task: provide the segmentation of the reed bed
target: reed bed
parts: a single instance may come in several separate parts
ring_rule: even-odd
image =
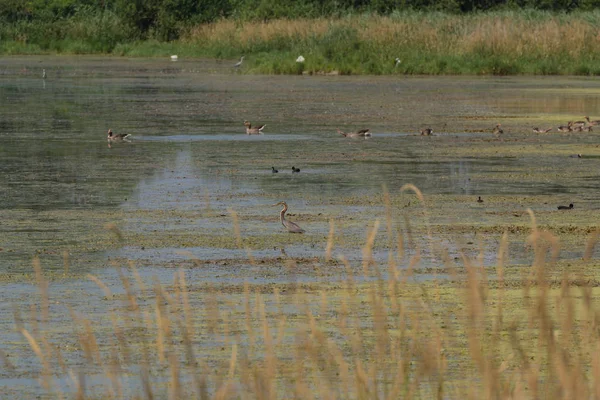
[[[38,358],[34,370],[47,394],[57,398],[123,398],[270,399],[277,398],[320,399],[475,398],[555,399],[564,398],[600,398],[600,312],[595,281],[559,270],[556,264],[559,248],[558,238],[537,227],[534,214],[530,211],[531,231],[526,242],[534,256],[531,266],[514,269],[508,261],[508,233],[501,236],[496,267],[484,268],[481,257],[450,260],[442,249],[434,251],[438,266],[430,281],[415,280],[415,270],[426,252],[409,248],[410,229],[399,231],[386,194],[386,220],[369,228],[363,249],[362,274],[356,277],[349,262],[339,254],[348,274],[338,280],[303,285],[294,281],[295,260],[289,259],[279,267],[289,270],[289,284],[216,285],[187,281],[184,270],[177,271],[169,285],[143,279],[134,264],[115,265],[121,284],[111,288],[94,274],[86,277],[97,285],[97,304],[105,309],[98,320],[75,308],[59,308],[38,258],[33,263],[39,295],[31,303],[15,306],[15,328],[22,338],[18,346]],[[386,239],[394,248],[386,266],[375,263],[371,253],[379,230],[387,232]],[[316,275],[327,266],[336,238],[335,224],[331,222],[322,262],[314,265]],[[19,362],[0,349],[0,359],[6,375],[19,375]],[[592,234],[585,246],[584,262],[590,264],[599,233]],[[417,189],[409,186],[405,189],[415,191],[422,204],[426,201]],[[71,315],[69,325],[61,322],[66,312]],[[240,223],[232,212],[234,226]]]
[[[593,65],[598,61],[600,46],[600,12],[555,14],[538,11],[507,11],[461,15],[434,13],[397,13],[390,16],[354,15],[338,19],[306,19],[243,23],[229,20],[193,27],[184,34],[181,42],[192,44],[205,55],[217,57],[235,57],[243,54],[247,56],[250,72],[273,73],[320,73],[336,71],[343,74],[599,74],[600,68]],[[299,67],[295,61],[301,54],[307,60]],[[402,64],[395,65],[395,58],[401,58]]]

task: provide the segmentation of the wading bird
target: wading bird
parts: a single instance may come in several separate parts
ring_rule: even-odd
[[[281,205],[284,207],[283,208],[280,213],[280,219],[283,226],[291,233],[304,233],[305,231],[296,224],[293,222],[289,221],[285,219],[285,213],[287,212],[288,208],[287,204],[283,201],[272,205],[275,206]]]
[[[401,64],[401,60],[400,58],[396,58],[395,61],[395,68],[399,66]]]
[[[564,206],[562,205],[558,206],[558,210],[566,210],[573,209],[573,207],[574,207],[572,203],[570,204],[568,205],[570,206]]]
[[[257,127],[252,127],[250,122],[248,121],[244,121],[244,125],[246,126],[246,133],[247,135],[260,134],[266,125],[261,125]]]
[[[42,78],[45,79],[46,79],[47,76],[46,71],[47,70],[43,69]]]
[[[236,63],[233,67],[235,68],[239,68],[242,64],[244,59],[244,57],[243,55],[240,59],[240,61]]]
[[[346,133],[338,129],[337,132],[341,135],[345,137],[349,137],[353,138],[360,137],[371,137],[370,129],[363,129],[356,132],[350,133]]]

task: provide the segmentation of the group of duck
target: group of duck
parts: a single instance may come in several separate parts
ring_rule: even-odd
[[[584,116],[585,121],[582,120],[578,121],[570,121],[565,125],[561,125],[556,129],[560,132],[593,132],[593,126],[600,125],[600,120],[590,120],[589,116]],[[532,129],[534,133],[546,133],[550,132],[553,128],[541,129],[536,127]]]

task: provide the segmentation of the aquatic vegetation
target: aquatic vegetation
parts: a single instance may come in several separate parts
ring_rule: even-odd
[[[176,272],[170,285],[147,281],[133,263],[122,265],[115,261],[119,282],[107,283],[91,273],[86,276],[94,285],[88,291],[99,305],[85,313],[81,306],[55,306],[48,278],[37,257],[33,263],[38,293],[30,305],[15,305],[15,328],[22,338],[0,350],[0,361],[9,375],[18,376],[23,373],[18,355],[31,352],[39,362],[34,370],[47,394],[64,395],[65,389],[78,396],[96,395],[113,397],[228,398],[273,398],[285,395],[300,398],[369,398],[376,392],[391,398],[456,397],[470,395],[478,397],[563,398],[565,393],[577,398],[588,398],[600,390],[598,306],[596,299],[598,278],[591,260],[599,234],[593,232],[585,246],[583,261],[574,269],[556,263],[559,247],[558,237],[538,227],[531,211],[528,244],[534,259],[530,266],[515,267],[509,264],[508,233],[501,235],[496,266],[484,268],[479,257],[452,260],[444,250],[434,252],[438,268],[428,269],[429,280],[419,280],[419,260],[427,254],[410,246],[405,233],[396,230],[389,195],[384,193],[386,239],[395,248],[386,265],[373,260],[373,248],[381,225],[377,220],[367,231],[360,274],[342,255],[339,259],[346,276],[304,284],[293,281],[279,284],[214,284],[188,281],[184,269]],[[331,254],[337,235],[332,221],[323,259],[308,266],[316,274],[332,265]],[[300,266],[292,257],[284,262],[259,268],[285,268],[293,275]],[[242,247],[239,227],[234,229],[236,242]],[[424,198],[417,188],[411,187],[424,207]],[[239,223],[235,212],[231,217],[235,227]]]

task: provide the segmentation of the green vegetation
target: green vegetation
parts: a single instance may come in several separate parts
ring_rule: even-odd
[[[599,0],[581,1],[575,6],[570,2],[522,1],[505,3],[491,0],[430,2],[419,0],[335,1],[243,0],[217,1],[161,0],[143,1],[115,0],[97,1],[54,0],[34,1],[0,0],[0,54],[65,53],[71,54],[110,53],[128,56],[161,56],[173,54],[188,57],[236,58],[246,54],[245,72],[280,74],[316,73],[365,74],[561,74],[600,75],[600,45],[597,40],[600,21]],[[300,65],[294,61],[301,53],[307,60]],[[402,63],[395,67],[395,57],[402,58]]]

